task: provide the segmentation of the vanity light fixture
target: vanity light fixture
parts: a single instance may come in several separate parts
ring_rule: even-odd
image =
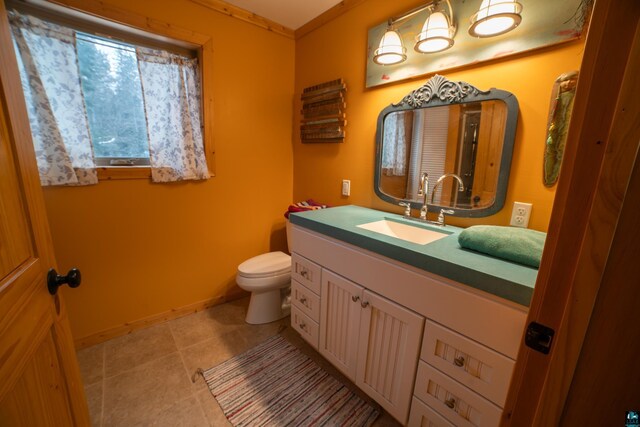
[[[453,38],[457,29],[453,23],[453,12],[449,0],[442,2],[437,0],[430,4],[427,8],[429,14],[425,21],[421,31],[416,38],[416,44],[413,46],[415,51],[421,53],[431,53],[440,52],[450,48],[454,43]],[[441,6],[444,2],[448,7],[448,11]]]
[[[379,48],[375,50],[373,60],[376,63],[382,65],[393,65],[407,60],[406,49],[398,32],[392,28],[392,24],[390,19],[389,26],[386,31],[380,42]]]
[[[468,32],[472,36],[482,38],[496,36],[511,31],[519,25],[522,19],[521,15],[522,5],[516,1],[508,0],[483,0],[477,13],[471,17],[471,25]]]
[[[416,38],[415,51],[421,53],[431,53],[443,51],[454,45],[453,37],[457,28],[453,24],[453,12],[449,0],[433,0],[424,5],[415,8],[400,16],[389,19],[387,29],[380,42],[379,47],[375,50],[373,60],[378,65],[392,65],[404,62],[408,57],[400,33],[393,27],[396,23],[403,21],[423,11],[428,10],[428,14],[421,32]],[[448,10],[440,5],[446,3]]]

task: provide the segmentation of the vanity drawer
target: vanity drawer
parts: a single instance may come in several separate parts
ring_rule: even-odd
[[[291,287],[291,294],[292,302],[301,312],[305,314],[317,323],[319,323],[320,315],[320,297],[296,280],[292,280]]]
[[[514,368],[515,362],[509,358],[431,321],[426,320],[425,329],[421,353],[421,359],[482,395],[500,407],[504,407],[510,381]]]
[[[407,427],[454,427],[454,425],[448,421],[434,410],[414,396],[412,402],[411,411]]]
[[[500,421],[502,411],[499,407],[447,376],[443,374],[423,361],[420,361],[418,367],[414,395],[431,407],[456,426],[463,427],[477,427],[498,426]]]
[[[319,325],[299,310],[296,305],[291,305],[291,322],[292,326],[313,348],[318,349],[319,335]]]
[[[313,262],[293,252],[292,256],[291,277],[311,290],[318,295],[320,294],[321,282],[321,267]]]

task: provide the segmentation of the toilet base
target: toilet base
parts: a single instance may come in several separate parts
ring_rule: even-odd
[[[280,288],[265,292],[252,292],[248,309],[245,321],[250,324],[263,324],[273,322],[282,319],[290,314],[290,306],[283,303],[282,293]]]

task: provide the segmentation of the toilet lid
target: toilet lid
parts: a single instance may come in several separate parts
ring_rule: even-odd
[[[238,274],[239,274],[245,277],[267,277],[290,273],[291,267],[291,257],[283,252],[277,251],[256,256],[245,261],[238,266]]]

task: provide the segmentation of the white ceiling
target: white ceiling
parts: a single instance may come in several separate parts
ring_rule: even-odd
[[[294,30],[305,24],[340,2],[342,0],[224,0],[226,2],[251,12]]]

